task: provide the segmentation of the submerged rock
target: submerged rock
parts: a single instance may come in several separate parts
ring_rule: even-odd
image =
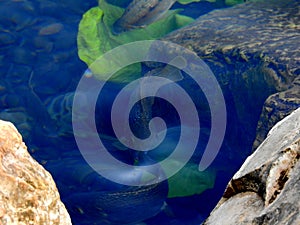
[[[300,86],[296,79],[299,75],[300,44],[300,8],[299,1],[293,0],[269,1],[250,2],[226,9],[216,10],[199,18],[193,23],[186,27],[168,34],[163,40],[173,42],[192,50],[208,64],[222,87],[228,108],[230,129],[234,131],[239,138],[240,142],[244,149],[251,148],[257,130],[256,139],[254,149],[262,142],[271,128],[281,119],[300,106],[299,101]],[[256,124],[259,119],[259,124],[256,130]],[[232,140],[234,144],[237,140]]]
[[[41,28],[39,31],[39,35],[43,36],[48,35],[52,35],[60,32],[64,27],[62,23],[53,23],[51,24],[50,24]]]
[[[27,224],[49,224],[58,225],[62,224],[67,225],[72,223],[63,203],[60,201],[60,197],[54,182],[50,174],[30,156],[20,134],[12,124],[4,121],[0,121],[0,177],[1,175],[0,184],[0,224],[6,225]]]
[[[300,208],[299,178],[300,166],[299,162],[300,154],[300,108],[273,128],[275,124],[295,110],[300,107],[300,63],[300,26],[299,1],[294,0],[268,1],[250,2],[226,9],[214,11],[199,18],[193,23],[166,36],[163,40],[179,44],[193,51],[208,64],[219,82],[225,97],[228,113],[228,124],[229,142],[238,149],[235,155],[242,154],[247,155],[247,149],[258,148],[254,154],[249,157],[240,170],[232,179],[228,186],[222,199],[206,221],[204,225],[219,224],[300,224],[299,212]],[[267,137],[268,132],[272,129],[271,134]]]
[[[299,177],[300,169],[300,108],[274,126],[266,139],[251,156],[249,156],[239,171],[234,176],[228,185],[222,199],[206,221],[204,225],[217,224],[255,224],[259,225],[288,224],[292,225],[300,224],[300,181]]]
[[[224,10],[215,11],[202,17],[192,25],[174,32],[165,38],[195,51],[211,68],[221,84],[228,104],[233,106],[229,114],[237,117],[230,120],[228,130],[236,129],[232,147],[241,143],[243,149],[251,148],[255,135],[256,125],[263,103],[267,98],[258,127],[256,147],[262,142],[268,131],[278,121],[299,106],[299,62],[300,52],[299,1],[281,1],[249,3]],[[78,59],[76,46],[71,47],[75,42],[78,23],[82,13],[97,3],[91,0],[85,1],[73,1],[67,0],[62,3],[54,1],[37,0],[38,4],[32,5],[33,14],[26,10],[17,17],[6,13],[2,14],[1,26],[10,30],[3,34],[0,38],[5,48],[0,58],[2,67],[0,76],[6,77],[13,84],[23,83],[27,86],[29,74],[33,74],[31,81],[35,94],[42,96],[42,100],[53,98],[52,111],[56,105],[69,108],[55,101],[65,93],[74,89],[85,67]],[[255,221],[262,223],[270,218],[286,217],[284,213],[290,212],[291,218],[297,213],[300,207],[284,202],[279,209],[270,208],[283,194],[275,194],[276,199],[272,200],[277,188],[273,188],[266,198],[273,201],[266,210],[261,192],[251,192],[239,193],[231,197],[226,202],[234,207],[239,203],[253,203],[247,208],[240,207],[237,211],[242,211],[246,213],[250,211],[261,215]],[[49,138],[42,129],[36,129],[34,136],[45,145],[49,139],[54,140],[61,146],[55,150],[47,146],[36,153],[50,167],[46,160],[56,160],[61,164],[56,173],[66,177],[72,170],[62,173],[67,165],[58,158],[59,150],[67,148],[57,137]],[[2,104],[15,106],[17,101],[14,95],[4,95],[8,87],[1,84],[0,88]],[[83,205],[89,212],[90,206],[85,204],[89,199],[77,192],[73,192],[69,200]],[[0,210],[0,223],[10,214],[17,217],[18,210],[10,211],[3,207],[1,199]],[[84,170],[77,165],[81,176],[91,182],[95,182],[95,177],[88,174],[89,170]],[[80,207],[75,208],[78,217],[85,216],[89,219],[88,225],[95,222],[88,212],[83,215]],[[52,197],[54,192],[40,194],[42,190],[34,190],[39,192],[35,195],[45,201]],[[62,23],[65,29],[59,25],[51,26],[41,31],[41,24]],[[36,106],[26,110],[41,116],[45,110],[36,110]],[[52,212],[49,205],[40,215],[40,220]],[[5,110],[4,115],[18,119],[23,114],[10,112],[8,116]],[[18,5],[31,2],[9,0],[18,10]],[[294,186],[294,191],[300,190],[296,183],[289,184],[290,177],[284,187]],[[149,206],[145,204],[143,208],[138,207],[140,212],[147,211],[143,217],[147,214],[151,214],[151,210],[146,211]],[[64,217],[56,224],[69,224],[69,217]],[[69,192],[75,185],[61,185]],[[23,130],[27,131],[27,121],[22,122]],[[86,192],[92,196],[98,197],[99,193],[93,192]],[[9,11],[4,3],[0,8],[4,11]],[[40,116],[36,116],[38,123],[44,120]],[[34,221],[33,224],[46,224],[42,221]],[[97,211],[93,215],[98,218],[106,214],[99,215]],[[19,196],[19,200],[26,200],[27,196]],[[0,183],[9,184],[3,177]],[[244,130],[240,129],[240,124],[234,127],[236,123],[241,123]],[[24,160],[18,160],[14,163],[22,164]],[[36,208],[26,207],[30,212]],[[228,211],[223,211],[227,216],[223,222],[228,218]],[[30,96],[26,93],[25,98],[31,100]],[[65,212],[64,206],[59,206],[63,212]],[[38,172],[42,169],[36,164]],[[104,206],[111,203],[103,201]],[[0,160],[2,156],[2,146],[0,152]],[[34,122],[30,127],[37,127]],[[39,23],[34,19],[40,17]],[[239,155],[241,147],[237,147]],[[131,217],[142,215],[137,213]],[[89,176],[83,176],[86,171]],[[124,212],[123,217],[129,217]],[[42,142],[40,135],[44,135]],[[271,181],[276,185],[278,182]],[[242,136],[247,138],[236,138]],[[68,182],[67,178],[62,180]],[[14,86],[14,90],[19,90]]]

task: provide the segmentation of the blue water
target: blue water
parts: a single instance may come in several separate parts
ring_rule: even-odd
[[[62,199],[71,215],[73,224],[82,225],[100,224],[195,225],[200,224],[209,214],[220,198],[229,179],[239,167],[249,151],[248,146],[242,151],[242,140],[231,143],[237,129],[229,126],[225,136],[225,140],[218,156],[210,167],[216,174],[214,186],[201,193],[190,196],[168,198],[168,182],[163,182],[156,187],[157,191],[148,193],[150,197],[143,196],[110,198],[112,194],[136,191],[136,188],[115,183],[99,175],[85,162],[78,149],[72,129],[72,120],[71,116],[73,95],[79,80],[86,70],[86,65],[77,57],[76,39],[79,22],[83,13],[93,6],[97,5],[97,1],[87,0],[72,0],[53,1],[47,0],[19,1],[5,0],[0,2],[0,65],[0,118],[12,121],[21,133],[31,155],[51,173],[57,185]],[[114,157],[130,165],[137,163],[143,164],[150,164],[171,154],[167,150],[174,149],[180,133],[179,115],[171,104],[161,99],[155,99],[152,116],[159,116],[165,120],[169,129],[166,139],[154,152],[147,154],[141,154],[134,150],[126,148],[117,140],[110,123],[110,108],[115,97],[122,88],[120,84],[109,83],[99,97],[95,114],[99,136]],[[181,82],[182,87],[186,85],[188,93],[196,101],[201,102],[198,109],[202,110],[201,114],[200,123],[203,129],[200,134],[200,141],[191,162],[196,163],[200,160],[208,139],[207,133],[210,129],[210,114],[203,110],[207,108],[207,102],[202,92],[190,85],[190,82]],[[144,138],[149,134],[145,121],[141,121],[141,105],[137,103],[130,113],[131,128],[137,137]],[[218,7],[208,2],[188,4],[182,13],[196,18]],[[228,124],[236,124],[236,118],[230,96],[227,96]],[[57,32],[54,27],[46,34],[40,30],[52,24],[57,24]],[[173,8],[184,7],[176,3]],[[236,154],[240,149],[242,154]],[[124,1],[123,6],[129,3]],[[146,118],[148,122],[152,118]]]

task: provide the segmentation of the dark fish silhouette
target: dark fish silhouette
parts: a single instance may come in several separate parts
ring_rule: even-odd
[[[148,90],[153,88],[153,85],[157,85],[150,79],[147,79],[152,77],[153,76],[157,76],[170,79],[174,82],[181,81],[183,78],[181,71],[176,68],[169,65],[165,65],[167,66],[163,67],[156,68],[144,74],[144,80],[140,81],[140,86],[134,90],[131,97],[130,102],[132,102],[136,99],[140,99],[140,106],[136,113],[136,117],[140,118],[138,120],[134,120],[135,126],[135,127],[139,127],[139,131],[138,132],[143,136],[147,137],[150,133],[148,126],[150,119],[151,121],[152,115],[152,107],[154,103],[154,98],[141,98],[142,95],[143,97],[143,91],[144,93]]]
[[[128,31],[132,29],[141,28],[146,26],[162,18],[176,1],[177,0],[133,0],[128,6],[125,11],[121,18],[118,19],[113,26],[113,31],[115,34],[119,34],[123,32]]]

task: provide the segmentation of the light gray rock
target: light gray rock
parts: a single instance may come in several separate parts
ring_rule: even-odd
[[[30,156],[20,134],[18,132],[12,123],[0,120],[0,206],[0,225],[70,225],[71,221],[64,205],[60,200],[59,194],[55,184],[50,174]]]
[[[249,156],[238,172],[234,176],[228,185],[222,198],[218,204],[204,224],[209,225],[223,224],[224,225],[244,224],[275,225],[296,225],[300,224],[300,164],[299,160],[300,156],[300,107],[273,127],[264,141],[251,156]]]

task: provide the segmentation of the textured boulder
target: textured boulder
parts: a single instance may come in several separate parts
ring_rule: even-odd
[[[225,95],[231,118],[231,128],[239,123],[235,131],[245,149],[252,146],[255,138],[254,149],[264,140],[269,130],[279,121],[291,112],[300,106],[300,87],[299,83],[300,67],[300,5],[298,0],[264,0],[266,1],[249,2],[224,10],[216,10],[201,17],[190,25],[166,36],[163,40],[174,42],[192,50],[207,63],[219,81]]]
[[[11,123],[0,120],[0,204],[0,225],[23,225],[27,224],[38,225],[44,225],[48,224],[57,225],[62,224],[67,225],[72,223],[63,203],[60,201],[60,197],[54,182],[50,174],[30,156],[25,145],[22,141],[22,137]]]
[[[241,168],[234,176],[228,185],[222,198],[214,210],[204,224],[206,225],[219,224],[229,225],[234,224],[268,224],[272,225],[277,224],[286,224],[295,225],[300,224],[300,180],[299,176],[300,170],[300,108],[274,126],[263,143],[257,149],[251,156],[249,156]]]
[[[206,15],[202,16],[190,25],[172,33],[162,39],[179,44],[193,51],[207,63],[218,80],[224,93],[228,111],[230,136],[232,146],[243,146],[242,149],[238,147],[237,155],[242,150],[258,148],[246,161],[240,170],[231,180],[225,192],[223,197],[204,224],[208,225],[223,224],[300,224],[300,192],[299,181],[300,165],[299,161],[300,153],[300,109],[288,117],[291,112],[300,107],[300,13],[300,5],[298,0],[265,0],[267,1],[250,2],[223,10],[216,10]],[[273,126],[284,118],[286,118],[275,127]],[[267,133],[272,129],[268,138]]]
[[[290,88],[286,90],[272,95],[265,101],[264,105],[259,122],[258,122],[256,139],[254,143],[253,148],[254,149],[263,141],[269,129],[279,120],[290,114],[290,112],[300,107],[300,76],[298,76],[293,83]]]

